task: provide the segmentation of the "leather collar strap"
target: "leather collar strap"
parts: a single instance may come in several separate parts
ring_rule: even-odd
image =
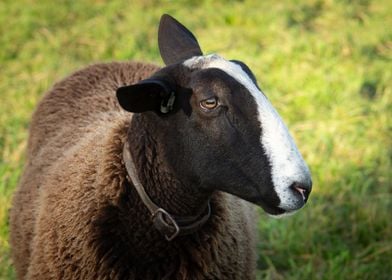
[[[163,234],[169,242],[179,235],[187,235],[195,232],[205,224],[209,218],[211,213],[210,203],[209,201],[204,215],[178,217],[170,214],[164,209],[155,204],[148,195],[138,178],[135,165],[130,154],[129,146],[128,142],[126,142],[123,149],[123,158],[128,175],[128,179],[134,186],[142,201],[151,214],[153,223],[157,230]]]

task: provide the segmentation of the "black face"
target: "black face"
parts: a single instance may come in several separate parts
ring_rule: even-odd
[[[261,128],[257,118],[257,105],[245,88],[222,70],[216,69],[195,70],[191,75],[191,79],[186,87],[193,91],[189,101],[192,112],[188,118],[184,118],[179,110],[176,122],[181,122],[181,138],[188,141],[182,141],[184,156],[189,155],[188,160],[181,162],[178,168],[186,168],[188,173],[199,179],[201,188],[221,190],[235,195],[264,207],[269,212],[280,211],[274,208],[279,204],[279,200],[274,190],[271,178],[271,171],[268,160],[260,142],[261,134]]]
[[[277,207],[279,199],[273,188],[270,165],[260,142],[261,134],[261,128],[257,118],[257,105],[245,87],[223,71],[218,69],[207,69],[191,70],[180,64],[163,69],[151,78],[172,88],[166,91],[175,91],[176,99],[173,110],[167,114],[163,114],[158,110],[160,102],[156,100],[153,112],[146,112],[145,117],[158,124],[154,126],[163,133],[154,132],[162,137],[158,141],[165,144],[167,153],[166,157],[179,177],[187,181],[192,185],[203,190],[219,190],[230,193],[261,206],[268,212],[272,214],[279,214],[285,212]]]
[[[258,90],[255,77],[247,66],[239,61],[227,61],[217,56],[204,56],[195,36],[183,25],[168,15],[163,15],[159,26],[158,41],[161,56],[167,66],[150,78],[134,85],[122,87],[117,90],[117,96],[120,104],[125,110],[140,114],[148,123],[159,142],[163,144],[165,157],[181,180],[197,189],[208,191],[219,190],[230,193],[261,206],[270,214],[280,214],[293,211],[302,207],[306,201],[311,189],[311,181],[310,174],[287,130],[275,111]],[[212,60],[217,63],[204,68],[203,63]],[[261,145],[262,136],[269,135]],[[215,69],[212,65],[218,65]]]

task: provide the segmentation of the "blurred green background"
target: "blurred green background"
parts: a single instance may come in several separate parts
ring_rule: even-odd
[[[38,101],[51,85],[77,69],[98,61],[127,60],[140,60],[162,64],[157,47],[157,24],[162,13],[168,13],[176,17],[194,32],[206,54],[216,52],[229,59],[239,59],[248,64],[258,78],[261,87],[285,120],[313,174],[314,190],[307,207],[294,216],[285,219],[275,220],[262,213],[259,221],[260,239],[259,246],[258,279],[392,279],[392,33],[392,1],[350,0],[258,1],[141,1],[52,1],[2,0],[0,6],[0,279],[14,279],[8,240],[8,209],[23,166],[29,120]]]

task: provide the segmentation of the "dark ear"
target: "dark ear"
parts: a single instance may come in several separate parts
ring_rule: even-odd
[[[118,88],[116,93],[119,103],[123,109],[130,112],[139,113],[147,111],[153,111],[163,113],[169,113],[173,108],[174,103],[175,99],[175,92],[169,84],[169,83],[163,80],[159,79],[146,79],[148,80],[143,80],[136,84],[122,87]]]
[[[184,26],[171,16],[164,14],[161,18],[159,27],[158,36],[158,42],[161,56],[166,65],[174,64],[185,60],[194,56],[198,56],[202,55],[202,52],[195,36]]]

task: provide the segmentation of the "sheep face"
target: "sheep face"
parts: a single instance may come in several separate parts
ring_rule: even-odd
[[[286,127],[276,111],[257,85],[255,77],[244,63],[237,61],[228,61],[216,55],[203,56],[195,38],[190,32],[172,18],[165,18],[161,21],[160,34],[160,43],[161,55],[168,66],[159,71],[152,77],[137,84],[120,88],[116,93],[123,109],[143,115],[144,120],[152,123],[158,139],[165,146],[166,159],[181,180],[204,192],[218,190],[230,193],[260,206],[269,214],[278,216],[296,211],[306,203],[312,185],[310,173]],[[170,35],[162,35],[162,28]],[[183,38],[182,43],[177,42],[179,37]]]

